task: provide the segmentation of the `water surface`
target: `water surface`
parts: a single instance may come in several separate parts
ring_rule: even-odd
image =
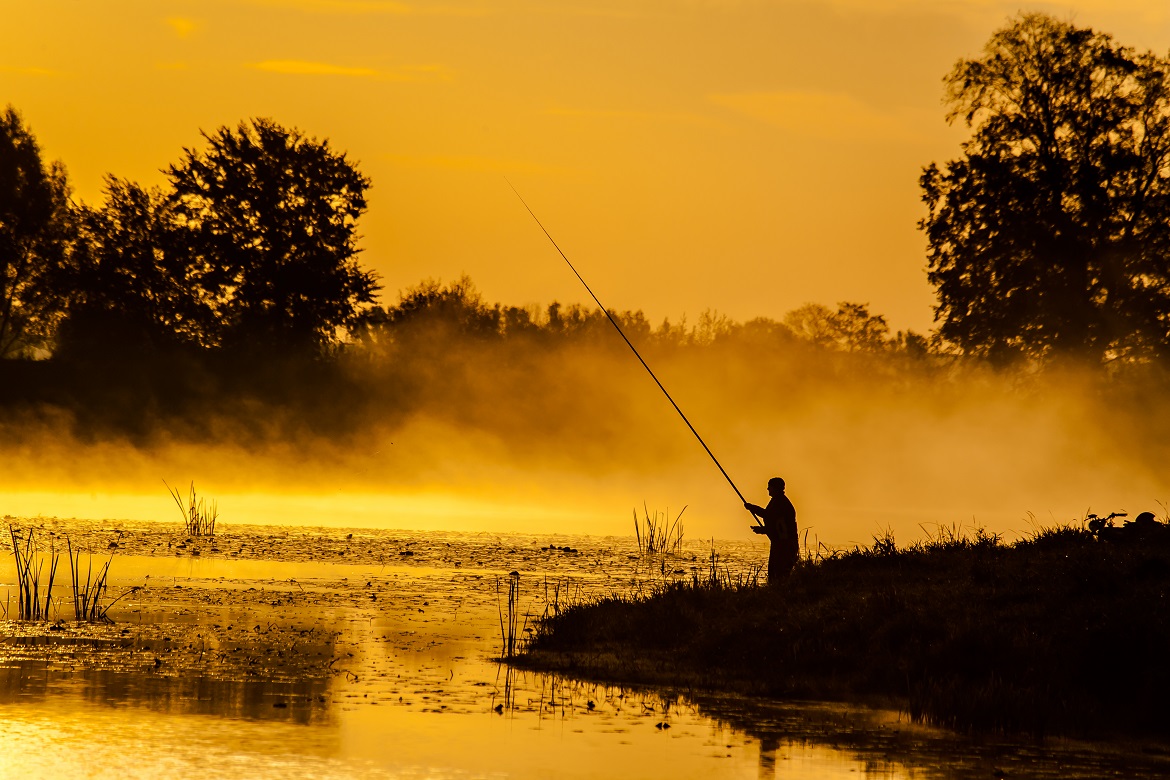
[[[77,628],[69,620],[58,630],[5,620],[0,648],[0,777],[203,778],[755,778],[1131,777],[1164,775],[1170,768],[1166,754],[1148,746],[973,739],[911,724],[899,713],[838,704],[747,700],[740,697],[629,689],[512,670],[496,661],[501,648],[498,584],[518,572],[521,612],[529,619],[578,598],[652,588],[654,583],[707,571],[712,564],[710,542],[690,544],[678,556],[639,558],[632,539],[314,529],[235,528],[211,540],[188,540],[172,526],[40,521],[44,539],[69,537],[111,562],[114,595],[136,588],[114,607],[114,626]],[[761,544],[717,543],[715,563],[736,579],[754,576],[767,551]],[[0,602],[15,579],[10,554],[0,568]],[[70,616],[67,572],[56,581],[63,617]]]

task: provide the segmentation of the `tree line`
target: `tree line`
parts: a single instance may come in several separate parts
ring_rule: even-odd
[[[467,276],[445,284],[432,279],[401,292],[398,303],[380,307],[377,275],[359,265],[356,229],[370,182],[344,154],[321,142],[262,118],[204,134],[207,149],[183,149],[182,160],[166,169],[167,187],[150,189],[111,175],[105,179],[104,201],[99,207],[73,201],[63,164],[43,162],[37,140],[12,106],[0,116],[0,236],[4,268],[3,307],[0,311],[0,357],[48,357],[66,362],[109,358],[114,353],[147,361],[169,354],[223,354],[248,359],[316,359],[391,342],[413,342],[422,337],[580,339],[608,333],[609,322],[600,311],[552,303],[545,308],[487,304]],[[845,351],[926,350],[926,339],[914,334],[892,334],[883,316],[871,314],[865,304],[843,303],[836,309],[809,303],[778,321],[764,318],[741,324],[709,311],[693,326],[666,321],[654,329],[641,311],[614,313],[630,336],[676,346],[698,345],[751,333]]]
[[[431,279],[401,291],[399,303],[371,312],[357,338],[368,346],[386,342],[398,346],[415,344],[420,340],[475,339],[496,341],[521,339],[536,345],[599,340],[621,346],[605,313],[596,308],[578,305],[514,306],[487,303],[467,275],[447,284]],[[780,321],[762,316],[741,323],[712,310],[703,311],[692,325],[685,318],[673,323],[668,318],[655,327],[641,310],[608,312],[632,340],[653,349],[703,348],[728,343],[751,343],[779,347],[784,345],[847,353],[926,355],[930,347],[925,337],[912,331],[892,331],[883,315],[871,314],[867,304],[841,302],[836,309],[819,304],[807,304],[785,314]]]
[[[602,313],[579,307],[519,307],[485,303],[466,277],[447,284],[429,280],[401,293],[398,303],[380,306],[378,277],[360,264],[357,227],[371,182],[342,151],[266,118],[203,133],[204,147],[183,149],[179,160],[165,169],[166,186],[152,189],[108,175],[100,207],[73,201],[64,165],[44,162],[35,136],[11,106],[0,117],[0,358],[37,357],[72,363],[112,355],[219,355],[241,365],[260,359],[320,360],[346,351],[380,349],[440,333],[478,338],[566,339],[606,330]],[[1021,14],[993,34],[979,57],[960,60],[944,80],[949,121],[961,121],[972,131],[957,159],[924,167],[920,182],[927,215],[919,224],[927,240],[927,278],[937,292],[936,326],[932,334],[895,333],[863,303],[808,304],[780,318],[736,323],[709,311],[694,325],[663,323],[654,329],[638,311],[618,315],[632,337],[691,347],[734,338],[801,344],[831,351],[960,356],[999,364],[1075,361],[1091,364],[1164,362],[1170,346],[1170,59],[1117,44],[1110,36],[1041,14]]]

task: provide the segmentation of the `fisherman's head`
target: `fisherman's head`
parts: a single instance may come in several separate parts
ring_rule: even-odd
[[[768,482],[768,494],[774,496],[784,494],[785,486],[785,481],[779,477],[773,477]]]

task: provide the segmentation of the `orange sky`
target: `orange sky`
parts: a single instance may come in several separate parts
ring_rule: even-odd
[[[608,306],[676,320],[712,308],[738,319],[780,315],[806,302],[866,301],[896,328],[929,329],[933,296],[925,280],[917,177],[922,164],[955,156],[964,132],[944,124],[940,79],[958,57],[973,54],[1019,5],[985,0],[449,0],[437,3],[366,0],[39,0],[34,3],[0,0],[0,100],[17,106],[49,156],[66,162],[79,198],[96,203],[107,171],[151,185],[205,129],[267,115],[345,149],[373,181],[369,211],[361,224],[365,262],[383,276],[386,300],[428,276],[448,280],[467,272],[490,300],[513,304],[585,301],[585,294],[523,210],[503,178],[510,177]],[[1029,6],[1111,32],[1123,43],[1164,51],[1170,46],[1170,6],[1161,0],[1090,0]]]

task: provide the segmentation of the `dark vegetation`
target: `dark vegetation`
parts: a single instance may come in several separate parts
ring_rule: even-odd
[[[961,120],[973,131],[959,159],[926,168],[920,180],[929,215],[920,223],[929,241],[928,276],[938,293],[939,337],[964,352],[1000,362],[1019,360],[1074,360],[1096,365],[1121,360],[1165,359],[1170,342],[1170,58],[1120,45],[1108,35],[1039,13],[1022,14],[991,36],[979,58],[959,60],[944,81],[950,121]]]
[[[441,409],[458,426],[500,428],[540,407],[552,429],[561,413],[579,417],[586,399],[564,399],[565,380],[627,360],[603,313],[576,306],[512,306],[485,302],[467,277],[446,284],[430,279],[400,293],[397,303],[380,305],[378,278],[360,265],[357,228],[370,182],[346,156],[322,142],[262,118],[204,133],[205,149],[183,149],[180,161],[166,168],[167,186],[151,190],[113,176],[107,177],[105,202],[98,206],[73,201],[63,165],[43,162],[36,138],[11,106],[0,117],[0,421],[11,441],[44,430],[83,441],[117,439],[137,444],[208,437],[248,446],[306,437],[343,439],[368,429],[372,419],[391,429],[401,420]],[[930,353],[924,336],[895,332],[864,304],[845,302],[835,309],[811,303],[777,320],[763,318],[740,324],[708,311],[693,325],[666,321],[654,327],[641,312],[614,313],[631,337],[655,360],[734,363],[749,354],[784,353],[788,360],[823,354],[823,371],[833,376],[862,364],[920,362]],[[554,373],[562,392],[548,392]],[[499,398],[511,401],[501,414]]]
[[[1104,541],[1083,527],[1052,528],[1009,546],[989,533],[949,534],[899,550],[888,535],[865,547],[801,562],[790,579],[775,587],[740,585],[712,576],[665,586],[648,598],[612,597],[570,607],[541,621],[519,664],[609,681],[738,691],[761,696],[858,699],[899,704],[916,718],[962,730],[1101,737],[1123,735],[1170,739],[1170,718],[1164,705],[1170,695],[1170,526],[1159,523],[1139,533],[1131,523]]]
[[[50,621],[54,614],[60,615],[60,599],[53,600],[53,590],[61,551],[58,540],[51,532],[48,546],[36,542],[36,528],[20,528],[10,525],[9,532],[17,579],[17,604],[12,616],[23,621]],[[75,621],[110,622],[107,613],[110,607],[134,588],[111,601],[108,597],[107,582],[112,556],[94,572],[93,555],[88,553],[83,567],[82,550],[74,548],[69,538],[65,537],[65,551],[71,577],[72,597]],[[9,601],[3,604],[4,618],[9,616]]]

